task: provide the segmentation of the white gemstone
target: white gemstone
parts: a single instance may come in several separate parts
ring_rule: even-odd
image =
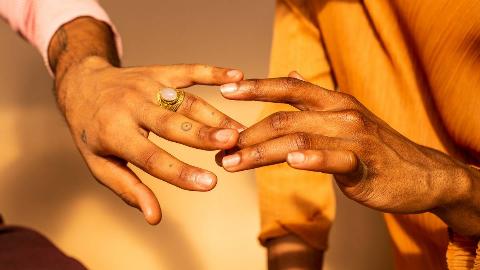
[[[175,101],[177,98],[177,91],[175,89],[169,88],[165,88],[161,90],[161,98],[166,101],[168,102]]]

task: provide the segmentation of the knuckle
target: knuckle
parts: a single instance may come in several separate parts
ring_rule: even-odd
[[[137,68],[134,68],[130,73],[132,77],[135,81],[141,76],[138,75],[142,75],[145,76],[149,78],[155,78],[156,76],[165,72],[165,66],[159,65],[152,65],[154,66],[149,66]]]
[[[196,69],[202,73],[208,73],[210,74],[215,73],[216,69],[211,66],[203,64],[196,64]]]
[[[340,99],[342,103],[346,108],[350,108],[354,109],[355,108],[359,108],[361,105],[359,101],[353,96],[349,94],[343,93],[337,93],[340,94]]]
[[[298,87],[299,86],[303,83],[302,81],[295,78],[287,77],[281,79],[281,84],[285,89],[289,89]]]
[[[151,172],[155,168],[157,164],[156,164],[159,158],[159,152],[155,150],[151,151],[149,151],[143,154],[141,158],[141,163],[146,171]]]
[[[201,126],[203,127],[198,128],[196,132],[196,137],[199,141],[206,142],[204,141],[209,141],[209,135],[211,132],[211,128],[205,126]]]
[[[346,110],[344,113],[345,121],[351,125],[354,129],[362,129],[366,127],[368,119],[367,118],[362,112],[352,109],[354,110]]]
[[[239,140],[238,138],[237,146],[241,149],[245,148],[245,147],[249,146],[249,142],[250,140],[248,134],[246,132],[239,134]]]
[[[253,151],[250,154],[251,158],[257,163],[258,163],[262,162],[265,158],[265,156],[266,150],[264,146],[260,145],[259,145],[255,147],[254,147]]]
[[[261,95],[261,90],[262,88],[260,80],[256,79],[250,79],[252,80],[248,80],[248,84],[249,89],[248,93],[253,97],[257,97]]]
[[[192,112],[194,107],[202,103],[202,100],[197,97],[193,95],[185,95],[185,98],[181,106],[181,110],[187,114]]]
[[[292,115],[290,112],[286,112],[282,111],[283,112],[277,112],[271,115],[268,120],[268,125],[269,123],[270,128],[276,131],[280,131],[286,129],[291,124],[292,120]]]
[[[150,127],[159,134],[163,134],[166,136],[172,125],[171,124],[172,120],[171,120],[174,115],[175,114],[168,112],[170,111],[163,111],[157,115],[153,121],[153,123],[154,127]]]
[[[116,126],[111,122],[107,122],[107,123],[98,125],[100,126],[99,130],[98,141],[100,148],[100,149],[110,151],[114,149],[116,140],[112,139],[118,137],[118,131]]]
[[[293,146],[295,149],[302,150],[311,149],[312,147],[312,140],[309,134],[305,133],[298,133],[293,136]]]
[[[177,176],[179,182],[191,182],[193,178],[194,180],[195,172],[190,167],[184,164],[183,164],[179,166]]]
[[[224,117],[221,117],[218,123],[218,127],[225,128],[234,128],[235,126],[234,122],[231,118],[227,116],[222,116]]]
[[[137,205],[136,198],[131,194],[132,193],[128,191],[124,191],[119,193],[118,192],[118,196],[128,205],[133,207],[137,207]]]
[[[196,73],[199,68],[199,65],[197,64],[183,64],[183,66],[182,66],[185,71],[185,74],[190,77],[193,77]]]
[[[149,76],[154,76],[149,74],[146,76],[136,76],[134,80],[136,88],[139,89],[150,89],[155,88],[155,85],[150,77],[146,77]],[[152,73],[154,72],[150,71],[148,72],[152,72]],[[133,78],[132,79],[133,81]]]
[[[169,130],[166,128],[170,126],[171,119],[174,114],[169,111],[165,110],[157,110],[157,108],[152,109],[152,104],[145,103],[138,107],[138,114],[141,120],[146,127],[147,128],[160,134],[163,134]]]

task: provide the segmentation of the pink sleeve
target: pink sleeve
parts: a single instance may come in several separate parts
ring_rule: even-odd
[[[39,50],[42,56],[50,74],[53,76],[48,60],[48,47],[51,39],[57,30],[64,24],[78,17],[85,16],[89,16],[109,24],[114,32],[118,51],[121,55],[122,49],[121,39],[107,14],[95,0],[0,0],[0,16],[4,17],[9,23],[13,30],[17,31]]]

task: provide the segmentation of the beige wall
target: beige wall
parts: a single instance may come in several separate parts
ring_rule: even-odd
[[[57,112],[51,93],[52,84],[36,52],[9,30],[5,23],[0,26],[0,210],[8,222],[30,226],[44,233],[69,254],[80,259],[91,269],[189,269],[233,269],[265,269],[265,253],[256,241],[259,224],[255,183],[252,172],[229,174],[218,168],[213,161],[213,154],[194,150],[153,139],[185,161],[200,165],[217,173],[221,182],[213,192],[200,194],[178,190],[142,173],[142,179],[154,190],[161,202],[164,214],[164,221],[157,227],[148,226],[136,211],[127,207],[112,194],[92,179],[73,145],[64,122]],[[125,49],[124,63],[128,65],[184,63],[194,62],[236,67],[244,70],[248,77],[265,77],[267,72],[274,1],[230,1],[224,0],[196,1],[180,0],[158,1],[125,1],[103,0],[103,4],[109,12],[123,36]],[[327,269],[389,269],[391,261],[388,237],[379,215],[342,199],[339,203],[338,219],[332,232],[331,249],[327,256]],[[198,87],[191,90],[246,124],[253,124],[262,105],[254,103],[236,103],[222,99],[215,88]]]

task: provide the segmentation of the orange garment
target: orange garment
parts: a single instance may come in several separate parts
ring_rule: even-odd
[[[286,76],[291,70],[297,70],[308,80],[325,88],[336,89],[353,95],[370,110],[412,141],[440,150],[468,163],[478,164],[480,147],[480,0],[424,0],[420,1],[388,0],[278,0],[277,4],[271,63],[271,77]],[[329,228],[334,219],[335,205],[331,179],[328,175],[294,170],[283,164],[257,169],[262,227],[259,238],[262,243],[271,238],[293,233],[317,249],[326,249]],[[393,241],[396,269],[446,269],[446,250],[448,242],[447,226],[433,214],[398,215],[386,214],[385,219]],[[264,111],[264,116],[280,110],[293,110],[286,105],[267,104]]]

